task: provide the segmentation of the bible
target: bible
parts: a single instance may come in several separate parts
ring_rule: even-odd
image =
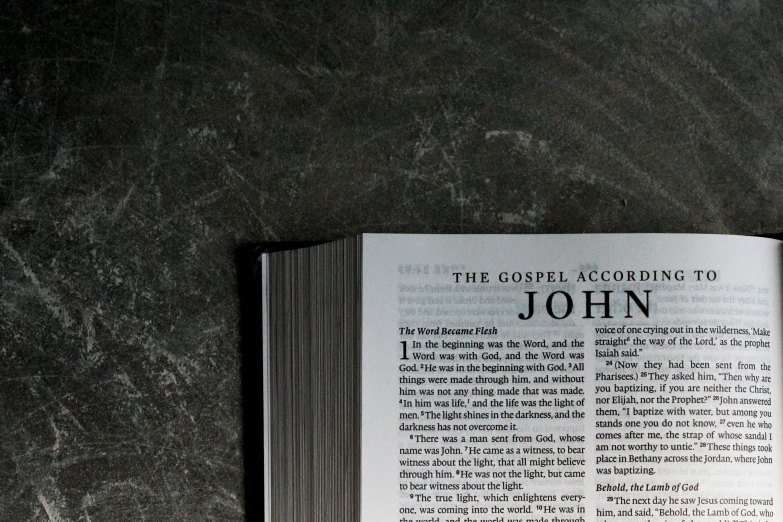
[[[754,237],[667,234],[567,235],[444,235],[367,234],[310,247],[262,253],[260,259],[263,341],[264,503],[266,521],[461,522],[764,521],[780,520],[778,510],[783,498],[783,433],[781,429],[781,344],[783,248],[778,240]]]

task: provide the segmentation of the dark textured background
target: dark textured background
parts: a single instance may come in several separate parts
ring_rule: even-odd
[[[0,521],[47,520],[51,522],[243,520],[258,513],[257,485],[244,491],[245,449],[255,470],[257,436],[243,438],[243,424],[260,416],[259,398],[243,392],[235,250],[247,241],[328,239],[365,231],[420,232],[569,232],[666,231],[760,233],[783,230],[783,143],[780,136],[783,105],[783,2],[757,0],[506,2],[397,1],[311,2],[110,0],[4,1],[0,7],[0,495]],[[245,377],[257,378],[256,358],[246,353]]]

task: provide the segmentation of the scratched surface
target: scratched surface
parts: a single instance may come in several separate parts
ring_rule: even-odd
[[[318,2],[5,0],[0,7],[0,504],[0,520],[97,521],[234,521],[258,511],[257,491],[244,490],[242,374],[234,249],[246,241],[328,239],[365,231],[422,232],[562,232],[665,231],[763,233],[783,230],[783,73],[783,3],[777,1],[457,2],[436,1]],[[261,411],[256,397],[245,397],[245,414],[250,421]]]

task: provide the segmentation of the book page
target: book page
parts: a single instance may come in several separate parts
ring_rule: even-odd
[[[640,235],[443,236],[417,235],[364,235],[362,346],[362,520],[385,522],[550,522],[680,520],[708,522],[777,520],[783,490],[781,452],[781,246],[777,241],[740,236]]]

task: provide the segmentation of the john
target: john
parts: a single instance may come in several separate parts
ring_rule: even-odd
[[[611,314],[611,304],[613,291],[603,291],[599,292],[589,291],[583,291],[584,300],[583,319],[592,319],[597,317],[592,314],[603,312],[598,317],[604,319],[610,319],[614,318]],[[564,291],[554,291],[545,300],[545,311],[552,319],[561,320],[570,316],[574,310],[574,301],[571,295]],[[624,290],[626,306],[624,319],[633,318],[632,309],[635,308],[637,312],[641,312],[645,317],[649,317],[649,295],[652,290],[644,290],[645,298],[644,304],[634,291]],[[528,320],[532,318],[535,312],[536,292],[525,292],[527,296],[527,307],[517,316],[522,320]],[[602,299],[593,294],[603,294]]]

